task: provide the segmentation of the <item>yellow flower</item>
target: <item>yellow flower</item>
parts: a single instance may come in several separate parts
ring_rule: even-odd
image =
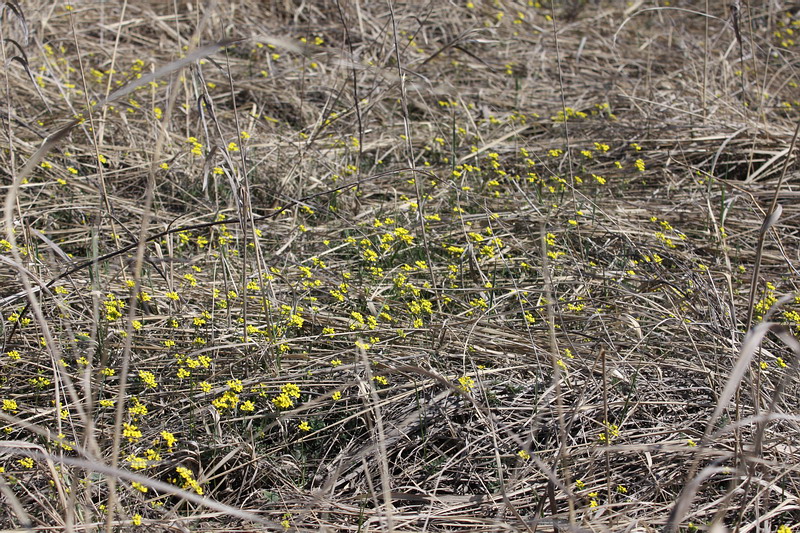
[[[161,437],[166,443],[169,448],[172,448],[177,441],[176,437],[170,432],[166,431],[162,431],[160,434]]]
[[[122,435],[131,443],[135,442],[142,437],[142,433],[137,426],[128,423],[124,423],[123,426],[124,427]]]
[[[273,404],[275,404],[278,408],[282,408],[284,409],[293,407],[294,403],[287,393],[282,393],[272,399]]]
[[[309,431],[312,429],[311,428],[307,421],[303,421],[298,425],[298,429],[302,430],[303,431]]]
[[[153,373],[148,371],[140,371],[138,375],[139,377],[144,383],[147,387],[156,388],[158,385],[156,381]]]
[[[200,487],[198,482],[194,478],[192,471],[185,467],[180,466],[176,468],[177,473],[183,478],[184,482],[182,486],[183,489],[192,489],[199,495],[203,495],[203,489]]]
[[[464,375],[458,379],[459,385],[459,389],[465,392],[469,392],[473,387],[474,389],[475,384],[474,380],[469,376]]]
[[[292,383],[287,383],[281,387],[282,393],[290,397],[295,398],[300,398],[300,390],[298,386]]]

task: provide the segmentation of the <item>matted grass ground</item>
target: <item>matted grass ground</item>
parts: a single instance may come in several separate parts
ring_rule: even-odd
[[[794,132],[798,117],[797,35],[800,21],[784,3],[753,0],[734,11],[716,2],[511,2],[59,2],[3,1],[2,195],[5,200],[0,245],[0,432],[0,527],[48,531],[539,531],[695,531],[715,528],[786,533],[800,523],[798,428],[798,185]]]

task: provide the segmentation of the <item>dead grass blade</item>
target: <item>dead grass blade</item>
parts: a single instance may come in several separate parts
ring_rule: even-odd
[[[144,75],[130,82],[122,88],[118,89],[99,102],[96,107],[101,107],[113,103],[130,94],[138,88],[148,84],[153,81],[160,79],[218,51],[224,47],[240,41],[239,39],[221,41],[197,48],[189,53],[184,57],[161,67],[152,73]],[[54,147],[62,141],[82,121],[79,117],[57,131],[48,136],[40,147],[28,160],[17,175],[19,180],[31,174],[34,169]],[[10,203],[13,207],[13,195],[9,193],[6,200],[6,214],[10,213]]]
[[[670,514],[665,527],[665,532],[670,533],[675,532],[682,521],[695,495],[705,481],[715,475],[727,471],[725,467],[711,465],[706,467],[693,477],[681,492]]]
[[[704,523],[755,529],[795,524],[799,385],[793,339],[800,303],[779,296],[800,293],[793,251],[800,246],[796,158],[796,31],[800,16],[774,2],[742,4],[738,27],[749,51],[743,63],[728,6],[702,0],[695,11],[643,8],[647,2],[429,2],[420,10],[401,2],[103,2],[97,6],[50,4],[24,14],[37,48],[26,47],[16,2],[1,3],[2,31],[5,47],[0,188],[15,198],[0,246],[0,435],[88,463],[65,464],[32,463],[5,455],[6,497],[37,527],[116,530],[139,520],[149,529],[248,530],[244,519],[186,501],[175,488],[198,487],[212,500],[300,531],[486,532],[505,531],[646,531]],[[255,36],[175,71],[173,61],[206,40]],[[114,472],[118,468],[171,484],[169,493],[88,468],[100,461]],[[747,306],[766,323],[743,342]],[[41,131],[53,133],[40,165],[27,158],[43,145]],[[0,514],[0,530],[21,525],[9,512]],[[41,99],[70,116],[52,117]],[[82,111],[86,121],[59,132]]]
[[[18,55],[11,57],[10,61],[18,62],[23,68],[28,76],[32,86],[37,93],[45,107],[50,111],[50,107],[49,104],[43,95],[40,88],[36,82],[32,72],[31,72],[27,56],[22,46],[16,41],[10,38],[5,38],[4,41],[13,44],[17,50]]]
[[[705,439],[709,436],[723,412],[728,406],[736,391],[763,339],[769,332],[775,332],[784,340],[785,326],[774,323],[767,322],[756,325],[746,337],[739,352],[739,356],[733,368],[729,374],[725,387],[720,394],[714,411],[708,421],[705,431]]]
[[[23,39],[23,43],[26,47],[29,42],[29,34],[30,36],[28,25],[23,11],[17,0],[4,0],[0,6],[0,20],[1,22],[6,10],[9,10],[14,13],[18,23],[22,30]]]
[[[273,531],[285,531],[283,527],[256,514],[232,507],[192,492],[181,489],[173,485],[138,474],[117,468],[112,468],[100,462],[52,454],[39,447],[37,451],[30,451],[31,444],[23,441],[4,441],[0,447],[7,455],[30,457],[36,460],[45,461],[55,473],[54,464],[61,464],[75,466],[90,472],[97,472],[114,478],[131,482],[136,482],[166,494],[173,494],[199,506],[206,507],[243,520],[259,524]]]

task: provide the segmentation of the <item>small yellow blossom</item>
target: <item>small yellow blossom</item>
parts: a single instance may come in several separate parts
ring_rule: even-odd
[[[170,432],[166,431],[162,431],[160,434],[161,438],[165,441],[168,447],[171,448],[174,446],[177,441],[176,437]]]
[[[284,393],[279,394],[279,395],[272,399],[273,404],[277,407],[283,409],[287,409],[293,407],[294,403],[288,394]]]
[[[465,392],[469,392],[474,388],[475,384],[474,379],[469,376],[465,375],[458,379],[459,385],[459,389]]]

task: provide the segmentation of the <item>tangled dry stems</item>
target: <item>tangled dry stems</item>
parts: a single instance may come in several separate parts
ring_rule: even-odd
[[[667,525],[689,531],[717,519],[746,531],[796,523],[796,356],[778,339],[766,335],[758,353],[741,353],[754,262],[760,262],[757,316],[796,290],[796,175],[792,139],[798,102],[791,12],[753,3],[744,16],[741,57],[725,11],[695,12],[611,3],[428,5],[282,5],[240,1],[206,6],[161,3],[48,5],[31,2],[4,4],[5,52],[4,195],[14,195],[0,267],[4,420],[3,527],[121,527],[231,529],[496,531],[550,529],[647,531]],[[102,108],[86,107],[199,46],[227,39],[245,39]],[[114,438],[120,439],[119,467],[175,487],[138,488],[124,475],[113,488],[111,471],[62,460],[76,457],[114,467]],[[759,230],[780,176],[782,212],[758,255]],[[32,175],[17,174],[47,137],[75,121]],[[740,355],[748,369],[734,398],[720,397]],[[262,525],[198,503],[198,495],[268,520]],[[796,331],[798,301],[775,307],[771,318]],[[123,366],[128,365],[121,426],[114,413]],[[135,256],[142,234],[147,239],[140,273]]]

